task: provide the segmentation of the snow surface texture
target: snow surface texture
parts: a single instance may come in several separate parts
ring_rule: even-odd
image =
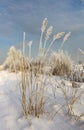
[[[40,118],[30,117],[27,118],[29,119],[25,119],[22,114],[21,104],[19,88],[19,80],[20,74],[18,74],[10,73],[6,71],[1,71],[0,74],[0,130],[84,130],[84,118],[83,120],[78,122],[74,122],[73,120],[68,120],[70,119],[66,116],[60,111],[53,120],[48,120],[50,119],[45,118],[45,116],[41,116]],[[60,92],[58,89],[58,99],[60,99],[59,96]],[[66,80],[66,84],[70,85],[71,84],[67,81]],[[82,83],[81,88],[84,89],[84,84],[83,85]],[[59,106],[54,105],[54,109]],[[83,105],[82,112],[84,108],[84,103],[83,101]],[[51,94],[51,90],[49,90],[49,95]],[[78,107],[77,112],[79,109]],[[59,79],[58,77],[57,81]]]

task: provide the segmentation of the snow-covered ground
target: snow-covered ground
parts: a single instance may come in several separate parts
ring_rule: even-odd
[[[21,106],[20,90],[19,86],[20,86],[19,78],[20,74],[10,73],[6,71],[1,71],[0,74],[0,130],[84,130],[84,115],[80,120],[76,121],[72,118],[71,120],[70,117],[63,113],[63,111],[61,110],[56,114],[53,120],[50,119],[52,118],[47,117],[44,115],[38,118],[34,117],[28,117],[28,119],[25,119],[23,116]],[[74,112],[79,113],[81,112],[84,113],[84,95],[80,104],[76,104],[77,107],[75,108],[78,109]],[[61,93],[59,87],[57,87],[57,90],[56,101],[60,102],[63,101],[62,98]],[[53,89],[51,90],[50,88],[47,94],[49,97],[52,93],[52,90],[54,91],[55,90],[54,88],[55,84],[54,83],[53,78],[51,78],[51,82],[54,84],[52,85]],[[78,89],[84,90],[84,83],[81,83],[81,87]],[[64,82],[70,87],[71,85],[72,84],[68,81]],[[54,108],[52,109],[55,109],[60,106],[56,104],[56,106],[54,103]],[[50,114],[50,117],[52,117],[54,111],[53,110]],[[48,103],[51,104],[52,104],[51,100],[49,100]],[[58,83],[61,81],[59,80],[61,79],[57,78]]]

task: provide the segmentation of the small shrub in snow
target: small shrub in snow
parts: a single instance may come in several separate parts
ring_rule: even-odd
[[[73,80],[77,82],[84,82],[84,65],[82,64],[78,65],[75,65],[73,71],[71,75],[71,80]]]
[[[53,52],[51,55],[50,61],[50,65],[52,68],[52,74],[54,75],[58,75],[62,76],[63,75],[67,75],[67,76],[71,74],[73,66],[73,63],[70,57],[67,53],[64,53],[63,51],[59,51],[57,52]]]
[[[20,70],[20,62],[23,56],[22,55],[21,51],[17,51],[15,47],[11,46],[13,47],[10,47],[8,54],[8,56],[5,62],[4,63],[4,68],[7,69],[7,68],[11,71],[9,72],[14,72],[18,70]]]
[[[61,110],[63,111],[61,112],[68,114],[68,115],[72,120],[72,118],[76,120],[77,120],[84,116],[84,113],[79,110],[81,112],[77,113],[76,114],[76,110],[79,109],[77,105],[81,104],[80,105],[80,106],[84,105],[82,103],[82,99],[84,95],[84,90],[82,90],[80,89],[80,85],[79,85],[74,82],[73,81],[71,86],[70,84],[68,85],[65,80],[61,80],[60,82],[58,81],[56,81],[58,85],[60,90],[61,90],[60,93],[61,98],[62,96],[62,100],[60,103],[59,100],[57,102],[59,103],[55,105],[61,104],[60,105],[60,106],[58,110],[55,111],[57,112],[53,112],[53,114],[51,116],[52,119],[55,118],[56,114]],[[56,94],[57,96],[57,93]]]
[[[75,113],[75,104],[76,106],[78,102],[81,101],[81,97],[82,98],[84,94],[84,90],[79,89],[80,86],[74,82],[72,82],[72,86],[65,86],[67,85],[63,82],[61,82],[60,88],[63,94],[65,102],[66,102],[66,103],[65,107],[66,105],[68,112],[67,110],[69,117],[70,115],[72,119],[72,116],[77,116]],[[80,113],[79,118],[81,115]]]

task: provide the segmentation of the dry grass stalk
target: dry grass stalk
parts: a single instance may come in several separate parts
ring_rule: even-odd
[[[22,108],[24,116],[27,117],[26,103],[26,88],[25,79],[26,81],[25,77],[26,79],[25,75],[26,77],[25,72],[25,66],[24,57],[21,62],[21,73],[22,81],[21,79],[22,83],[21,81],[22,85],[22,92],[21,90],[22,94]]]
[[[55,41],[56,40],[60,39],[64,34],[66,32],[61,32],[59,33],[55,35],[54,35],[53,39],[48,48],[46,51],[45,55],[46,57],[51,47]]]
[[[23,32],[23,56],[25,53],[25,38],[26,34],[27,33]]]
[[[82,55],[84,55],[84,51],[83,50],[79,48],[79,52],[80,51]]]

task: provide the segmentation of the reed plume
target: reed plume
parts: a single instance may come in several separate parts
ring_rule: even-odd
[[[60,47],[61,50],[63,46],[66,41],[67,41],[71,34],[71,32],[68,32],[64,37],[63,41]]]
[[[45,40],[44,47],[44,51],[46,46],[47,41],[52,33],[53,29],[53,26],[50,26],[47,30]]]
[[[61,38],[65,33],[66,32],[59,32],[61,33],[56,33],[58,34],[54,35],[53,40],[54,41]]]
[[[41,29],[41,34],[39,47],[39,55],[42,51],[42,40],[43,34],[46,28],[48,20],[47,22],[47,18],[46,17],[43,21]]]

